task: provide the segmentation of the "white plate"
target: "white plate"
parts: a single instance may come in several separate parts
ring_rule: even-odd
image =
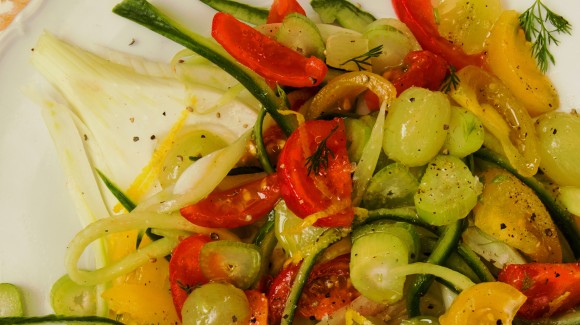
[[[32,0],[21,16],[6,30],[0,33],[0,282],[14,283],[22,288],[26,302],[27,315],[40,315],[52,312],[48,300],[50,285],[64,273],[63,258],[67,243],[79,229],[80,225],[73,208],[51,139],[41,117],[40,109],[23,95],[23,87],[43,80],[29,65],[29,54],[40,34],[44,29],[89,49],[95,49],[105,46],[159,60],[168,60],[180,47],[147,30],[111,13],[111,8],[119,1],[109,0],[52,0],[48,1]],[[567,110],[580,106],[577,79],[580,74],[580,67],[574,59],[580,57],[580,31],[574,31],[572,36],[561,36],[561,46],[554,49],[557,65],[548,72],[559,90],[563,108]],[[213,11],[196,1],[164,0],[163,5],[197,31],[204,34],[208,34]],[[572,0],[543,1],[558,12],[567,14],[574,27],[580,26],[580,15],[573,17],[568,14],[580,11],[580,2]],[[388,0],[365,1],[366,8],[378,17],[394,16]],[[503,3],[508,7],[522,10],[531,4],[532,0],[513,0]],[[252,3],[267,7],[271,0],[257,0]]]

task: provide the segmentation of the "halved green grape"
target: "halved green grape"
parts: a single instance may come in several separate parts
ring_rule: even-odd
[[[565,186],[580,186],[580,168],[577,167],[580,160],[580,117],[576,114],[570,114],[562,112],[550,112],[540,116],[536,122],[536,129],[539,140],[539,151],[541,160],[540,167],[550,178],[560,185]]]
[[[18,287],[13,284],[9,283],[0,283],[0,317],[18,317],[23,316],[24,312],[22,300],[22,296]]]
[[[448,151],[449,154],[462,158],[478,150],[483,144],[485,136],[485,132],[482,122],[472,113],[468,110],[462,107],[452,106],[449,124],[449,132],[443,148]]]
[[[203,273],[208,279],[228,282],[242,289],[248,289],[255,281],[259,273],[261,265],[261,253],[256,245],[233,241],[221,240],[206,243],[201,250],[200,255],[200,266]]]
[[[412,87],[401,93],[391,105],[385,121],[385,131],[383,141],[383,148],[389,158],[409,166],[420,166],[425,164],[435,157],[441,149],[447,137],[451,110],[449,101],[443,93],[431,91],[423,88]]]
[[[407,167],[399,163],[392,163],[383,168],[373,176],[369,184],[363,197],[362,206],[368,209],[393,208],[413,205],[413,197],[419,185],[417,178],[411,173]]]
[[[223,138],[211,132],[205,130],[195,129],[184,133],[176,139],[175,143],[165,158],[159,179],[162,187],[167,187],[174,184],[183,171],[199,158],[224,147],[228,144]]]
[[[50,296],[50,302],[55,314],[71,316],[90,316],[96,314],[97,300],[96,286],[88,286],[80,285],[71,280],[69,276],[65,274],[54,283],[51,289]]]
[[[324,232],[327,228],[311,226],[302,227],[304,221],[288,209],[283,200],[275,208],[275,234],[280,244],[288,254],[292,257],[302,254],[302,249],[314,243]]]
[[[183,305],[182,314],[183,325],[216,325],[239,324],[248,324],[250,320],[250,306],[247,298],[244,292],[240,289],[228,283],[214,282],[210,282],[199,287],[192,291]]]
[[[439,155],[429,163],[414,197],[415,207],[420,218],[429,223],[436,226],[440,226],[447,225],[465,217],[475,207],[479,195],[482,191],[482,185],[478,178],[472,174],[467,165],[457,157],[451,156]]]

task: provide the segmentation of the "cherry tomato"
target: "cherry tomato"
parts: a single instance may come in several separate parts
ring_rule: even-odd
[[[336,310],[349,304],[361,294],[355,289],[350,281],[350,254],[346,254],[325,262],[315,265],[304,287],[298,306],[298,311],[303,317],[308,318],[313,317],[320,321],[324,316],[332,314]]]
[[[279,157],[277,168],[277,172],[279,176],[281,195],[290,210],[300,217],[304,218],[318,212],[326,211],[328,215],[316,221],[315,225],[322,227],[350,226],[354,215],[351,204],[352,182],[350,175],[352,168],[347,154],[345,127],[342,119],[335,119],[330,121],[316,120],[307,121],[296,129],[289,137]]]
[[[267,20],[267,24],[274,23],[281,23],[286,16],[291,13],[298,13],[304,15],[306,15],[305,11],[299,3],[295,0],[274,0],[269,12]]]
[[[265,294],[257,290],[246,290],[245,293],[249,303],[250,307],[251,315],[250,320],[250,324],[259,325],[268,325],[268,300]]]
[[[527,298],[526,303],[518,310],[518,315],[526,319],[535,319],[553,316],[569,310],[580,304],[580,263],[559,264],[539,263],[530,263],[528,264],[511,264],[506,266],[498,275],[498,280],[509,284],[522,292]]]
[[[213,192],[207,197],[196,203],[185,207],[180,210],[181,214],[189,221],[199,226],[214,228],[235,228],[251,224],[264,216],[271,211],[280,198],[280,189],[278,183],[278,176],[274,173],[264,178],[223,191]]]
[[[173,252],[169,265],[169,273],[170,287],[175,308],[180,319],[181,319],[181,312],[183,305],[189,294],[195,287],[208,282],[207,278],[203,274],[200,267],[199,259],[201,250],[204,245],[212,240],[208,235],[193,235],[180,242]]]
[[[309,87],[318,85],[322,82],[328,70],[326,63],[315,57],[306,58],[297,52],[290,49],[238,20],[229,14],[219,12],[214,16],[212,26],[212,36],[222,47],[238,61],[269,81],[283,85],[295,87]]]
[[[422,50],[420,51],[414,51],[407,54],[403,62],[403,72],[391,80],[397,90],[397,94],[401,93],[405,90],[413,86],[425,88],[435,91],[439,90],[445,78],[448,71],[448,64],[442,57],[429,51]]]
[[[484,53],[470,55],[466,54],[460,46],[452,43],[440,35],[435,21],[435,17],[431,0],[392,0],[392,4],[399,19],[407,25],[423,49],[430,51],[442,57],[458,70],[468,65],[474,65],[479,67],[483,67],[485,63],[485,57]]]
[[[285,267],[273,280],[267,294],[269,304],[268,307],[268,317],[270,324],[279,324],[281,321],[286,302],[291,290],[291,287],[295,279],[301,265],[301,263],[296,264],[291,264]]]

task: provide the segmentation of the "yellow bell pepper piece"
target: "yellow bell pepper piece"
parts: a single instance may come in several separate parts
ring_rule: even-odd
[[[540,71],[532,54],[530,42],[526,40],[524,32],[520,26],[517,12],[512,10],[503,12],[493,27],[487,41],[487,54],[489,68],[511,91],[533,117],[549,111],[559,108],[559,97],[555,88],[547,76]]]

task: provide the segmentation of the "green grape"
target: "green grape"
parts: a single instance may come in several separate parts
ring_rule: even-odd
[[[393,163],[388,165],[375,174],[371,179],[363,197],[362,206],[368,209],[393,208],[413,205],[413,197],[419,184],[417,178],[410,172],[408,168],[401,164],[397,163]]]
[[[485,133],[482,122],[471,112],[464,108],[452,106],[451,112],[451,116],[449,124],[449,132],[444,147],[448,152],[450,154],[462,158],[478,150],[483,144],[485,136]]]
[[[165,159],[159,179],[162,187],[167,187],[175,183],[176,179],[180,176],[183,171],[199,158],[224,147],[228,144],[225,140],[209,131],[196,129],[184,133],[176,139],[174,144]]]
[[[475,207],[479,195],[482,191],[482,185],[476,176],[473,175],[465,163],[457,157],[451,156],[439,155],[429,163],[427,168],[421,180],[417,191],[414,197],[415,206],[418,214],[423,220],[433,225],[440,226],[447,225],[459,219],[466,217],[469,212]]]
[[[550,112],[539,117],[536,123],[536,129],[539,141],[539,149],[541,161],[540,167],[548,177],[560,185],[565,186],[580,186],[580,168],[577,167],[580,160],[580,117],[575,114],[571,114],[560,112]]]
[[[426,164],[438,154],[446,140],[447,136],[451,111],[449,100],[443,93],[430,91],[422,88],[412,87],[405,91],[394,101],[389,109],[385,122],[385,130],[383,142],[383,148],[388,157],[407,166],[420,166]]]
[[[240,289],[228,283],[214,282],[210,282],[199,287],[192,291],[186,300],[183,306],[182,313],[183,325],[215,325],[238,324],[248,324],[250,320],[250,308],[248,300],[244,292]]]

